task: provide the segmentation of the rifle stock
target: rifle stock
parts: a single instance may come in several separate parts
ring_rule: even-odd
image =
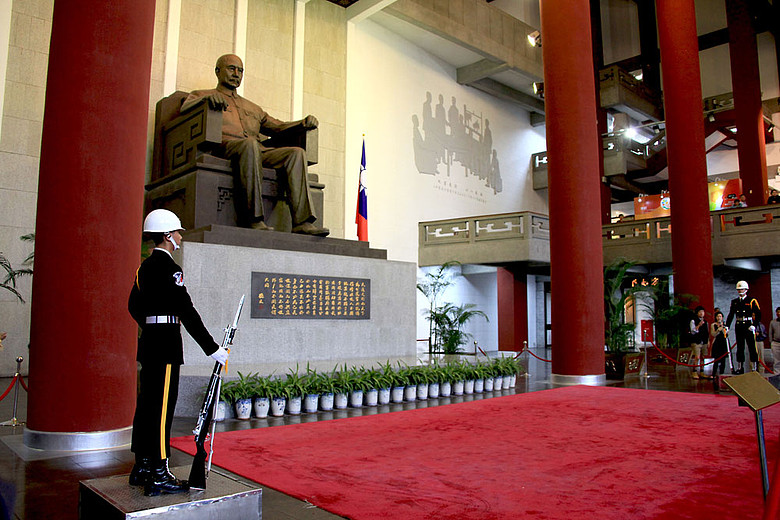
[[[214,366],[202,407],[199,414],[197,423],[193,432],[195,436],[196,451],[189,477],[190,488],[197,489],[205,489],[207,475],[206,466],[208,454],[205,448],[205,443],[208,437],[210,427],[214,421],[214,416],[219,399],[222,365],[217,361]],[[234,320],[225,330],[225,335],[222,342],[222,348],[227,348],[233,341],[245,297],[242,295]],[[213,444],[213,434],[211,440]]]

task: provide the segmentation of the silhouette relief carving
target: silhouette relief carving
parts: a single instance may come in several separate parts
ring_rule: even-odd
[[[416,168],[420,174],[438,175],[446,173],[446,177],[451,177],[454,163],[459,163],[465,171],[465,177],[473,176],[483,181],[485,187],[492,188],[494,194],[502,191],[503,187],[497,151],[493,147],[493,140],[489,120],[464,106],[462,114],[453,95],[449,108],[445,108],[443,95],[439,94],[436,106],[432,107],[432,92],[426,92],[426,99],[422,107],[422,132],[417,114],[412,116],[413,132],[413,147]]]

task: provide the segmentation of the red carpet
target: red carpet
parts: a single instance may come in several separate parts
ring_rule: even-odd
[[[753,414],[749,409],[738,407],[736,397],[599,387],[578,386],[417,410],[219,434],[213,463],[243,476],[343,516],[356,519],[588,519],[759,519],[764,511]],[[770,469],[777,454],[780,407],[763,411]],[[195,450],[191,436],[174,439],[171,444],[190,453]]]

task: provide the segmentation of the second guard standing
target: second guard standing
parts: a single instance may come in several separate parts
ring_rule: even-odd
[[[744,373],[745,345],[747,345],[752,366],[752,370],[757,371],[758,355],[754,333],[756,329],[753,319],[754,314],[757,322],[761,317],[760,307],[756,299],[747,297],[749,286],[746,281],[740,281],[735,285],[739,296],[731,301],[730,309],[726,322],[726,327],[731,327],[732,320],[736,317],[735,329],[738,367],[735,371],[735,375]]]

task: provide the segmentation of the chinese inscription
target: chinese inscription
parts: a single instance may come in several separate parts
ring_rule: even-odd
[[[310,319],[345,319],[349,320],[370,319],[370,279],[332,277],[292,274],[252,272],[252,289],[253,299],[250,318]]]

